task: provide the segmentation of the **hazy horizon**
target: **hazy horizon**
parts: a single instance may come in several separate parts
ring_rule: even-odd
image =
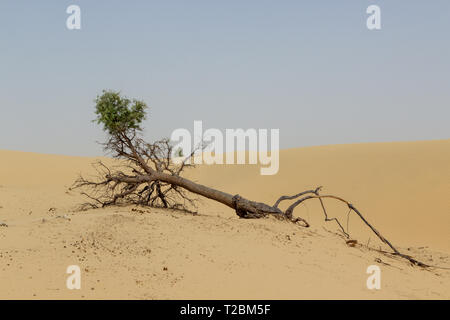
[[[450,138],[450,96],[448,76],[450,72],[450,44],[448,40],[450,4],[447,0],[428,3],[421,1],[348,1],[344,3],[329,1],[302,3],[293,0],[276,3],[268,1],[233,1],[221,2],[199,1],[162,3],[154,1],[53,1],[42,2],[4,1],[0,4],[1,88],[0,149],[56,154],[87,156],[103,155],[103,150],[95,141],[103,141],[105,136],[100,127],[92,123],[95,97],[104,89],[120,90],[124,95],[145,100],[150,107],[144,133],[145,138],[151,140],[167,137],[177,128],[193,129],[193,120],[202,120],[205,128],[244,128],[280,129],[280,149],[308,146],[370,142],[441,140]],[[380,5],[382,30],[369,31],[366,26],[366,8],[372,4]],[[81,7],[81,30],[66,29],[66,8],[73,3]]]

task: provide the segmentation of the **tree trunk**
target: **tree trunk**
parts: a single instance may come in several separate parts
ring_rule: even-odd
[[[205,197],[219,202],[235,210],[240,217],[245,218],[255,218],[270,214],[278,214],[282,215],[283,213],[280,209],[258,202],[248,200],[238,195],[233,195],[191,181],[182,177],[154,171],[150,176],[152,180],[160,180],[183,188],[191,192]]]

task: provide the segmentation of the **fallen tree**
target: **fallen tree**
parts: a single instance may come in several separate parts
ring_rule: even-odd
[[[323,199],[331,199],[342,202],[364,222],[379,239],[393,250],[393,255],[406,259],[415,265],[423,267],[429,266],[400,252],[377,230],[366,220],[358,209],[349,202],[339,197],[320,193],[321,187],[311,190],[307,190],[291,196],[283,195],[272,205],[249,200],[237,194],[233,195],[192,181],[181,176],[184,169],[192,166],[186,160],[193,156],[194,151],[178,164],[172,161],[173,149],[169,140],[165,139],[150,144],[144,141],[140,136],[142,122],[146,117],[146,105],[143,101],[133,100],[121,97],[119,92],[105,91],[96,100],[97,123],[102,124],[104,129],[108,134],[108,140],[104,145],[105,151],[109,152],[113,158],[121,160],[122,165],[115,169],[108,166],[101,162],[96,165],[98,176],[96,180],[89,180],[81,176],[74,184],[71,189],[83,188],[82,193],[93,201],[84,205],[92,207],[102,207],[122,203],[130,203],[148,206],[188,210],[195,206],[196,199],[192,198],[190,194],[195,194],[221,203],[233,209],[240,218],[247,219],[256,219],[271,216],[284,220],[299,224],[304,227],[310,226],[306,220],[300,217],[294,217],[294,211],[296,207],[308,200],[315,199],[319,201],[325,217],[325,221],[335,221],[345,237],[349,239],[349,235],[337,218],[329,218]],[[288,200],[296,200],[284,211],[279,208],[280,203]]]

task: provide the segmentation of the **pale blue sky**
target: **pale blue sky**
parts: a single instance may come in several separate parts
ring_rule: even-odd
[[[450,138],[450,40],[450,0],[418,1],[407,0],[387,1],[344,0],[314,1],[223,0],[219,1],[139,1],[71,0],[37,1],[1,0],[0,8],[0,149],[6,149],[75,155],[100,155],[103,149],[94,142],[104,139],[101,130],[93,124],[93,99],[103,88],[121,90],[125,95],[144,99],[151,107],[144,134],[149,140],[169,136],[175,128],[193,129],[193,120],[203,120],[203,128],[279,128],[281,148],[342,143],[435,139]],[[72,4],[80,5],[82,12],[82,31],[66,30],[66,8]],[[366,27],[366,9],[371,3],[381,6],[382,30],[370,32]]]

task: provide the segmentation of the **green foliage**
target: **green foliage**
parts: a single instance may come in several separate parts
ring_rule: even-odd
[[[118,92],[103,90],[103,94],[95,99],[96,107],[95,113],[98,117],[94,120],[99,124],[103,124],[103,129],[112,135],[131,130],[142,130],[141,125],[142,121],[146,119],[146,112],[147,106],[144,102],[135,99],[131,100],[125,97],[121,97],[120,92]]]

